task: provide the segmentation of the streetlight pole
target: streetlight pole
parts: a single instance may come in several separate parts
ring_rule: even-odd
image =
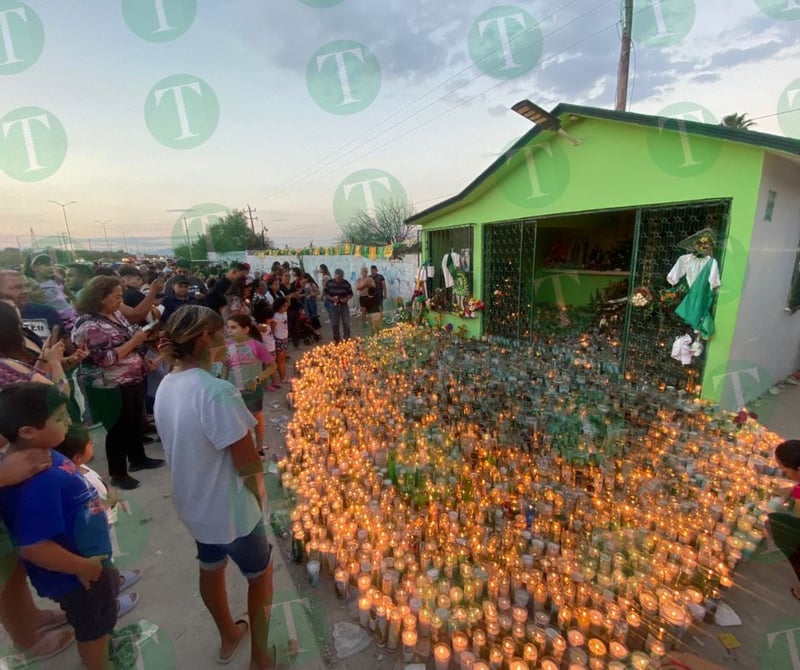
[[[106,229],[107,224],[111,223],[112,220],[103,221],[95,220],[95,221],[103,226],[105,239],[108,252],[111,252],[111,248],[109,240],[107,233],[107,227]]]
[[[69,228],[68,219],[66,213],[66,207],[72,204],[77,204],[77,201],[70,201],[66,203],[61,203],[54,201],[50,200],[49,202],[58,206],[62,208],[62,211],[65,223],[67,235],[68,240],[71,253],[74,255],[74,245],[71,237],[71,233]]]

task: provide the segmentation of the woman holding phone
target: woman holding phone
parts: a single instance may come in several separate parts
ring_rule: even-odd
[[[63,369],[64,345],[57,332],[53,333],[44,344],[38,354],[34,354],[26,341],[17,309],[4,301],[0,301],[0,388],[17,381],[28,381],[54,383],[62,393],[68,394],[70,389],[68,380]],[[86,350],[79,350],[79,355],[84,355]]]
[[[134,329],[120,311],[122,300],[122,286],[116,277],[97,276],[86,285],[77,306],[82,316],[77,320],[72,333],[73,343],[88,348],[88,355],[81,365],[79,375],[84,381],[92,417],[102,423],[107,432],[105,445],[111,483],[118,488],[129,490],[139,486],[139,482],[128,473],[164,466],[164,460],[147,457],[143,445],[142,416],[144,412],[146,388],[145,378],[149,368],[142,353],[149,333],[143,329]]]

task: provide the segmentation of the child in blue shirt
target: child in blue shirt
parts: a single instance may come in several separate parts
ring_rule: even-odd
[[[67,399],[52,385],[21,381],[6,387],[0,393],[0,433],[10,444],[10,452],[38,449],[50,450],[52,466],[20,484],[0,490],[0,513],[33,585],[39,594],[58,603],[75,631],[79,654],[86,670],[107,670],[110,666],[108,641],[117,620],[117,597],[119,589],[119,574],[110,561],[112,551],[107,518],[96,491],[85,480],[71,461],[52,449],[63,441],[70,421],[67,411]]]

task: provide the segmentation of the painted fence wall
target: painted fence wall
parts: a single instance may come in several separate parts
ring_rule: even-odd
[[[417,255],[407,255],[398,260],[372,259],[360,256],[337,256],[333,255],[319,256],[314,255],[292,256],[259,256],[242,252],[229,252],[231,253],[209,254],[210,260],[222,262],[245,261],[250,264],[253,272],[269,272],[274,262],[287,262],[293,266],[299,266],[314,276],[318,283],[321,281],[320,264],[324,263],[332,274],[337,267],[344,270],[346,279],[354,285],[362,267],[377,266],[378,270],[386,279],[388,293],[384,306],[385,311],[394,311],[396,299],[399,297],[406,301],[410,300],[414,289],[419,261]]]

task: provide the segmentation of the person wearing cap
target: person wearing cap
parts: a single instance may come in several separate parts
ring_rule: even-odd
[[[204,295],[209,291],[204,283],[197,277],[190,273],[190,262],[184,259],[177,259],[175,270],[175,275],[170,278],[166,283],[164,291],[166,296],[171,294],[178,278],[188,278],[188,287],[189,295],[196,300],[201,294]]]
[[[56,280],[55,274],[51,258],[46,254],[39,254],[26,262],[26,275],[36,280],[44,294],[45,302],[56,310],[64,325],[67,330],[71,329],[77,315],[72,305],[66,296],[63,285]]]
[[[351,335],[350,328],[350,323],[349,300],[354,296],[351,284],[344,277],[344,271],[341,269],[336,269],[332,280],[328,281],[325,287],[324,294],[325,298],[329,300],[332,306],[331,311],[331,320],[334,342],[341,342],[340,331],[340,323],[343,333],[344,339],[349,340]]]
[[[138,268],[131,266],[124,266],[118,270],[123,286],[123,303],[131,308],[135,308],[145,299],[145,295],[141,290],[143,283],[143,274]]]
[[[169,318],[176,310],[185,305],[193,304],[196,302],[196,298],[190,294],[190,278],[185,275],[179,275],[174,278],[173,289],[172,293],[166,295],[162,302],[163,310],[161,317],[162,324],[166,322]]]

